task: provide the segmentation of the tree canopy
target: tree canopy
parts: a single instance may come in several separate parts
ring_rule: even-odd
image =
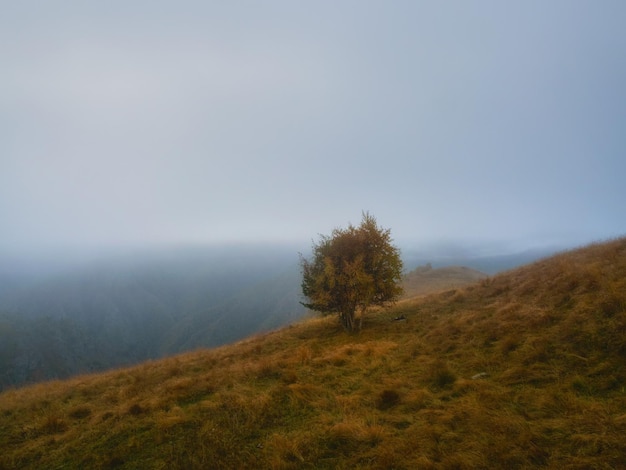
[[[396,300],[402,292],[401,280],[403,266],[399,250],[392,243],[390,230],[380,228],[373,216],[368,213],[363,213],[361,224],[357,227],[350,225],[345,229],[336,228],[330,236],[321,235],[318,243],[314,243],[312,251],[312,259],[308,260],[301,255],[302,281],[302,291],[308,302],[302,304],[310,309],[326,314],[337,314],[344,328],[350,332],[361,328],[363,314],[369,306],[381,306]]]

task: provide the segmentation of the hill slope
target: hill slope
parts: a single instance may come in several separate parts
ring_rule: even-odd
[[[417,268],[405,275],[403,280],[404,294],[404,298],[408,298],[466,286],[488,277],[488,275],[470,268],[462,266],[453,266],[438,268],[434,268],[429,264]]]
[[[168,249],[115,255],[90,262],[84,262],[61,268],[36,263],[19,276],[19,261],[6,266],[0,258],[0,390],[38,381],[65,378],[81,373],[95,372],[138,363],[202,347],[214,347],[244,338],[249,335],[285,325],[305,315],[306,309],[299,304],[299,283],[296,251],[288,245],[243,245]]]
[[[466,288],[401,302],[394,309],[370,312],[359,335],[345,335],[334,318],[315,319],[215,350],[200,351],[127,369],[0,393],[0,468],[372,468],[383,469],[442,468],[620,468],[626,454],[626,264],[626,238],[562,254],[482,281]]]
[[[301,304],[300,270],[291,246],[241,246],[237,247],[169,250],[114,257],[45,275],[34,269],[35,279],[14,277],[13,289],[2,283],[11,280],[10,275],[0,273],[0,349],[0,390],[40,381],[66,378],[76,375],[130,365],[204,347],[215,347],[288,324],[305,316],[306,310]],[[462,286],[477,279],[477,272],[459,267],[432,269],[423,266],[408,274],[405,281],[406,294],[416,295]]]

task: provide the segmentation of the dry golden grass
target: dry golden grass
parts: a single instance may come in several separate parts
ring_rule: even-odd
[[[0,394],[0,469],[83,468],[111,468],[192,469],[196,468],[257,469],[392,469],[541,468],[594,469],[625,468],[626,440],[626,238],[570,252],[456,290],[400,302],[392,309],[369,312],[360,335],[346,335],[334,318],[315,319],[221,348],[190,353],[121,370],[11,390]],[[393,321],[403,314],[406,321]]]
[[[458,266],[454,266],[438,268],[432,268],[428,265],[415,269],[404,276],[403,281],[404,294],[403,298],[410,298],[463,287],[488,277],[486,274],[467,267]]]

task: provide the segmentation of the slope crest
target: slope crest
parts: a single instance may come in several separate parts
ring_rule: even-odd
[[[464,266],[451,266],[439,268],[432,268],[430,264],[418,267],[405,275],[403,280],[404,294],[404,298],[408,298],[466,286],[474,283],[479,280],[487,278],[487,274],[481,272]]]

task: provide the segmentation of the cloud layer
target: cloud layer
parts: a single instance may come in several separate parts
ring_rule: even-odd
[[[515,6],[492,2],[393,2],[317,2],[308,5],[274,1],[227,4],[188,2],[64,2],[62,6],[8,4],[0,20],[0,56],[4,71],[0,76],[0,211],[2,247],[66,244],[180,243],[243,240],[307,240],[338,225],[359,221],[361,210],[369,210],[401,240],[460,238],[587,241],[626,233],[625,191],[621,180],[626,171],[626,65],[624,61],[626,8],[622,2],[526,2]]]

